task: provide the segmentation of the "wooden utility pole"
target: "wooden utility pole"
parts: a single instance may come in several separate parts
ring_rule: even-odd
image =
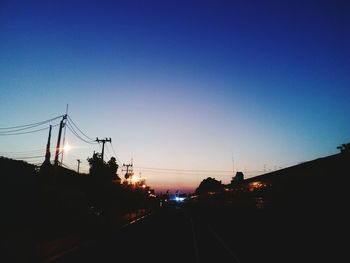
[[[65,125],[64,121],[66,120],[67,116],[68,115],[63,115],[63,117],[60,123],[58,138],[56,148],[55,158],[54,165],[57,166],[58,166],[58,160],[60,145],[62,130]]]
[[[49,134],[47,144],[45,157],[45,161],[44,162],[48,164],[50,164],[50,156],[51,158],[50,149],[50,145],[51,135],[52,125],[50,125]]]
[[[111,144],[111,138],[107,139],[108,138],[102,139],[100,139],[96,138],[96,142],[100,143],[101,141],[102,143],[102,154],[101,154],[102,156],[101,157],[103,162],[104,154],[104,145],[106,142],[110,142]]]
[[[77,159],[78,165],[77,172],[79,175],[79,167],[81,162],[80,159]]]
[[[66,129],[66,125],[64,125],[64,129],[63,142],[63,148],[61,156],[61,164],[63,164],[63,159],[65,147],[65,141]],[[66,106],[66,117],[68,113],[68,103]]]
[[[123,164],[123,167],[127,167],[125,168],[127,169],[122,171],[126,171],[125,178],[125,179],[129,179],[130,175],[133,176],[131,175],[133,175],[133,171],[132,170],[133,165],[132,163],[130,164]],[[130,174],[128,173],[130,172]],[[131,170],[131,173],[130,171]]]

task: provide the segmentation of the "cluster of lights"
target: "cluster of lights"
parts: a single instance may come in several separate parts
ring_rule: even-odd
[[[67,143],[61,148],[64,152],[66,152],[70,151],[73,147]],[[141,181],[141,178],[135,177],[136,176],[131,176],[131,180],[132,184],[136,185],[137,183]],[[155,197],[157,196],[150,192],[149,190],[148,192],[149,196],[151,197]],[[147,185],[146,184],[142,184],[141,188],[146,189],[147,187]],[[181,197],[176,197],[180,200],[175,200],[178,201],[182,201],[185,199]]]
[[[185,197],[182,197],[176,196],[175,199],[176,202],[183,202],[185,199]]]
[[[266,187],[266,184],[259,181],[256,181],[249,184],[249,191],[253,191],[257,189],[260,189]]]

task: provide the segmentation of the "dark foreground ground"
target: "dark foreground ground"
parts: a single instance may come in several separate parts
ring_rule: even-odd
[[[300,210],[276,209],[250,209],[227,206],[188,204],[177,205],[173,204],[162,209],[145,218],[114,232],[109,236],[95,242],[90,242],[54,260],[55,263],[70,262],[210,262],[347,262],[346,249],[347,238],[344,214],[338,209],[323,211],[321,209],[313,210],[313,208]]]
[[[319,159],[257,177],[245,180],[217,193],[209,192],[182,204],[170,204],[159,207],[159,203],[140,213],[127,213],[127,218],[116,216],[94,216],[92,220],[82,220],[78,216],[69,229],[64,222],[68,215],[76,214],[76,206],[68,206],[64,213],[50,202],[47,208],[54,212],[53,221],[45,228],[46,217],[40,217],[42,209],[33,209],[33,205],[38,203],[33,197],[36,189],[23,181],[19,189],[14,179],[12,189],[10,183],[2,185],[2,190],[11,189],[3,200],[16,200],[3,207],[2,219],[7,218],[7,224],[3,224],[1,247],[6,258],[0,262],[60,263],[65,262],[244,262],[348,262],[349,204],[347,180],[350,173],[350,154],[344,153]],[[60,234],[59,239],[41,241],[40,237],[45,236],[46,229],[49,235],[53,230]],[[72,195],[66,195],[67,204],[71,204]],[[117,198],[117,200],[129,200],[124,198]],[[143,218],[135,222],[134,218]]]

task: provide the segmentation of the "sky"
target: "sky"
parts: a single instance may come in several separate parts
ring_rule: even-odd
[[[65,114],[68,103],[68,114],[75,125],[79,138],[66,128],[65,141],[72,149],[64,153],[63,164],[77,170],[77,159],[81,160],[81,171],[88,172],[87,158],[92,156],[93,151],[101,152],[101,144],[93,143],[94,138],[112,138],[112,144],[105,143],[105,159],[116,156],[120,165],[118,172],[123,179],[122,165],[133,162],[135,175],[146,179],[146,183],[158,191],[170,190],[191,191],[209,176],[228,184],[236,171],[243,171],[245,178],[337,153],[336,146],[350,141],[350,33],[350,1],[323,1],[268,1],[190,1],[73,1],[28,1],[2,0],[0,6],[0,128],[10,127],[40,122]],[[0,129],[0,155],[40,164],[47,140],[49,124],[58,125],[60,118],[36,128],[46,128],[37,132],[14,135],[3,134],[6,129]],[[51,147],[56,146],[58,129],[56,125],[52,131]]]

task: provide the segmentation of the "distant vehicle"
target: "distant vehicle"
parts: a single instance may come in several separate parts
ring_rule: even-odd
[[[187,194],[176,194],[170,197],[170,201],[173,201],[179,203],[185,202],[188,198]]]

